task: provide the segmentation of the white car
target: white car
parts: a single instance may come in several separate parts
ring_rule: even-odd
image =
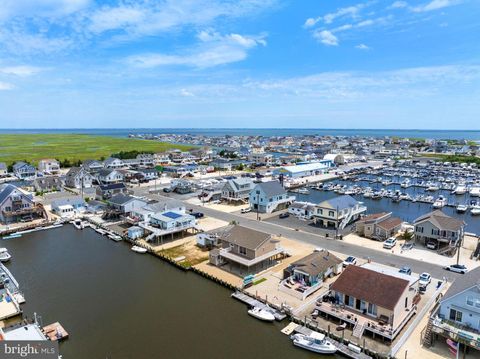
[[[450,271],[458,273],[464,274],[469,271],[468,270],[465,265],[457,264],[452,264],[454,265],[445,266],[444,269]]]
[[[397,243],[396,238],[392,237],[383,242],[383,248],[390,249],[392,249],[396,244]]]
[[[347,257],[343,262],[343,267],[347,267],[349,265],[355,265],[357,263],[357,259],[355,257],[351,256]]]
[[[247,208],[245,208],[241,209],[241,213],[243,214],[251,212],[251,208],[249,207]]]
[[[427,287],[429,283],[430,285],[431,279],[431,275],[428,273],[425,272],[421,274],[419,278],[419,285],[423,287]]]

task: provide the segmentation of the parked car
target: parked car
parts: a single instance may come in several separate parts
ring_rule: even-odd
[[[450,271],[458,273],[464,274],[469,271],[468,270],[465,265],[457,264],[452,264],[454,265],[445,266],[444,269]]]
[[[405,243],[400,247],[404,250],[410,250],[414,247],[414,243]]]
[[[352,256],[350,256],[346,258],[344,262],[343,260],[343,267],[345,267],[349,265],[354,265],[358,262],[357,261],[356,257]]]
[[[403,266],[399,271],[399,273],[410,275],[411,275],[412,272],[410,267],[406,266]]]
[[[427,242],[426,247],[429,249],[436,250],[438,247],[438,243],[434,241],[429,241],[431,242]]]
[[[201,212],[194,212],[190,214],[197,219],[204,217],[204,214]]]
[[[392,249],[396,244],[397,243],[396,238],[392,237],[383,242],[383,248],[390,249]]]
[[[171,188],[167,187],[165,187],[164,189],[163,187],[163,192],[168,193],[172,192]]]
[[[247,208],[245,208],[241,209],[241,213],[243,214],[251,212],[251,208],[249,207]]]
[[[419,283],[420,287],[425,287],[425,288],[430,284],[431,280],[431,275],[428,273],[425,272],[421,274],[419,278]]]
[[[289,217],[289,213],[287,212],[283,212],[285,213],[281,213],[279,216],[279,218],[287,218]]]

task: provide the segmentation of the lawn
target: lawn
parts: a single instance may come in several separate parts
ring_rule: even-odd
[[[72,162],[78,160],[107,158],[112,154],[122,151],[159,152],[174,148],[184,150],[193,147],[159,142],[151,140],[146,140],[114,137],[73,134],[10,134],[6,135],[0,135],[0,162],[5,162],[8,164],[18,161],[26,160],[32,163],[36,163],[43,158],[55,158],[59,160],[63,160],[67,159]]]

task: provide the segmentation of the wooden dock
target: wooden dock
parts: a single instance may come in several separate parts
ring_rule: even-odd
[[[230,296],[242,302],[243,302],[252,307],[258,307],[266,310],[272,313],[277,321],[281,321],[287,317],[287,315],[271,307],[266,304],[239,291],[237,291]]]
[[[54,341],[59,341],[68,338],[69,335],[67,331],[63,328],[59,322],[56,322],[49,325],[43,327],[42,330],[49,340]]]
[[[335,340],[329,337],[329,341],[337,347],[338,352],[347,357],[355,359],[372,359],[372,357],[364,353],[358,353],[352,350],[346,345]],[[285,328],[280,331],[289,336],[295,333],[306,335],[310,335],[312,332],[312,330],[304,326],[291,322]]]

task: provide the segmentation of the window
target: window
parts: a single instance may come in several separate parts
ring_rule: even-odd
[[[368,307],[367,312],[372,315],[376,315],[377,313],[377,309],[375,304],[369,303],[368,302]]]
[[[332,217],[334,216],[334,211],[329,211],[329,216]]]
[[[454,310],[456,309],[451,309],[450,312],[450,320],[457,321],[457,322],[461,322],[462,320],[462,312],[460,311]]]
[[[466,299],[466,301],[467,305],[472,306],[474,306],[474,301],[473,297],[469,297],[469,295]]]
[[[243,255],[246,255],[247,251],[245,247],[239,247],[239,253]]]

